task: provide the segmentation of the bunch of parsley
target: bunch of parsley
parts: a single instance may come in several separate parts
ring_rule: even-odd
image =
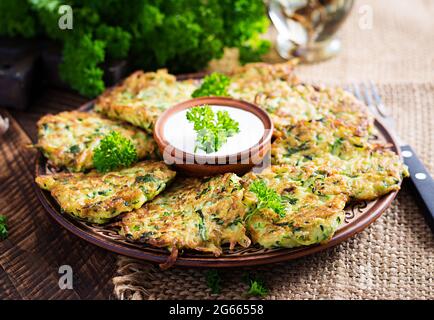
[[[268,24],[264,2],[260,0],[178,0],[174,1],[152,0],[135,0],[126,2],[121,0],[0,0],[0,12],[8,12],[0,21],[0,36],[12,37],[19,36],[30,38],[37,37],[47,37],[63,45],[63,57],[59,75],[73,88],[90,98],[104,91],[103,72],[101,65],[109,59],[122,59],[129,58],[133,68],[152,70],[162,67],[168,67],[171,72],[179,73],[196,71],[204,68],[211,59],[220,58],[225,47],[235,47],[240,49],[240,58],[242,62],[257,61],[269,48],[269,43],[259,37],[266,31]],[[61,30],[58,25],[59,17],[58,9],[62,5],[70,5],[73,10],[73,30]]]
[[[217,111],[216,116],[209,105],[205,105],[203,106],[193,107],[186,113],[186,119],[194,124],[194,129],[197,133],[195,151],[195,153],[198,148],[203,150],[207,153],[217,152],[225,142],[226,143],[228,138],[239,132],[239,126],[238,122],[231,118],[227,111]]]

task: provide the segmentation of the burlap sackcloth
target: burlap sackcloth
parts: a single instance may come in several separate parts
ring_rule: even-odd
[[[206,284],[205,269],[185,268],[174,268],[164,271],[152,264],[120,256],[118,258],[118,275],[113,278],[115,297],[119,299],[245,299],[247,286],[242,279],[247,270],[258,270],[266,282],[269,292],[266,299],[434,299],[434,238],[405,182],[403,188],[390,208],[374,223],[356,236],[329,250],[290,262],[251,268],[221,269],[222,291],[218,296],[211,293]],[[316,65],[301,66],[297,73],[302,80],[338,84],[371,80],[376,81],[384,103],[392,110],[399,134],[412,145],[430,171],[434,173],[434,40],[432,34],[434,27],[434,3],[428,0],[422,1],[373,0],[369,1],[357,1],[353,11],[341,32],[344,48],[343,52],[335,59]],[[373,7],[374,21],[373,30],[360,30],[358,23],[360,7],[367,4]],[[271,54],[269,60],[276,59]]]

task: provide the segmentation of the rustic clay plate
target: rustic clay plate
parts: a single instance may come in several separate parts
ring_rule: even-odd
[[[346,208],[345,221],[337,231],[331,240],[325,244],[315,245],[290,249],[265,249],[253,245],[248,248],[237,247],[232,251],[225,247],[221,256],[217,257],[212,255],[188,250],[180,253],[174,265],[178,266],[201,267],[229,267],[248,266],[281,262],[312,254],[321,251],[338,244],[364,229],[378,218],[391,203],[397,194],[397,190],[374,201],[364,201],[352,204]],[[66,229],[83,239],[100,247],[116,253],[143,260],[158,263],[165,263],[169,255],[168,250],[131,242],[117,234],[116,230],[106,225],[100,226],[77,220],[66,214],[61,213],[60,208],[49,192],[38,188],[35,184],[38,197],[50,216]],[[392,150],[401,156],[399,149],[395,140],[382,123],[376,120],[375,125],[378,131],[378,139],[390,143]],[[35,175],[49,174],[50,169],[43,155],[39,152],[36,159]],[[93,101],[81,106],[80,111],[88,111],[92,109]]]

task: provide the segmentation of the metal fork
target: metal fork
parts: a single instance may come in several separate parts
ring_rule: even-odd
[[[374,116],[384,124],[398,142],[405,164],[409,167],[410,177],[416,196],[418,196],[420,203],[423,207],[426,219],[433,233],[434,231],[434,181],[421,161],[411,147],[398,136],[395,129],[395,124],[390,112],[382,102],[376,86],[371,82],[368,84],[363,84],[359,85],[353,84],[350,89],[358,99],[364,101]]]

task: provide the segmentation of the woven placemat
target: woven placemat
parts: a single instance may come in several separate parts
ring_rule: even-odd
[[[405,184],[391,207],[372,225],[351,239],[329,250],[290,262],[251,268],[221,269],[222,291],[218,296],[211,293],[206,284],[205,275],[207,269],[175,268],[163,271],[155,265],[124,257],[118,257],[118,275],[113,279],[115,296],[120,299],[241,299],[248,298],[245,294],[247,287],[243,280],[243,275],[250,270],[258,271],[265,280],[269,290],[268,299],[434,299],[434,237],[426,224],[413,196]],[[401,135],[413,145],[432,173],[434,168],[434,154],[432,150],[434,133],[434,84],[397,84],[378,86],[384,101],[391,109]]]

